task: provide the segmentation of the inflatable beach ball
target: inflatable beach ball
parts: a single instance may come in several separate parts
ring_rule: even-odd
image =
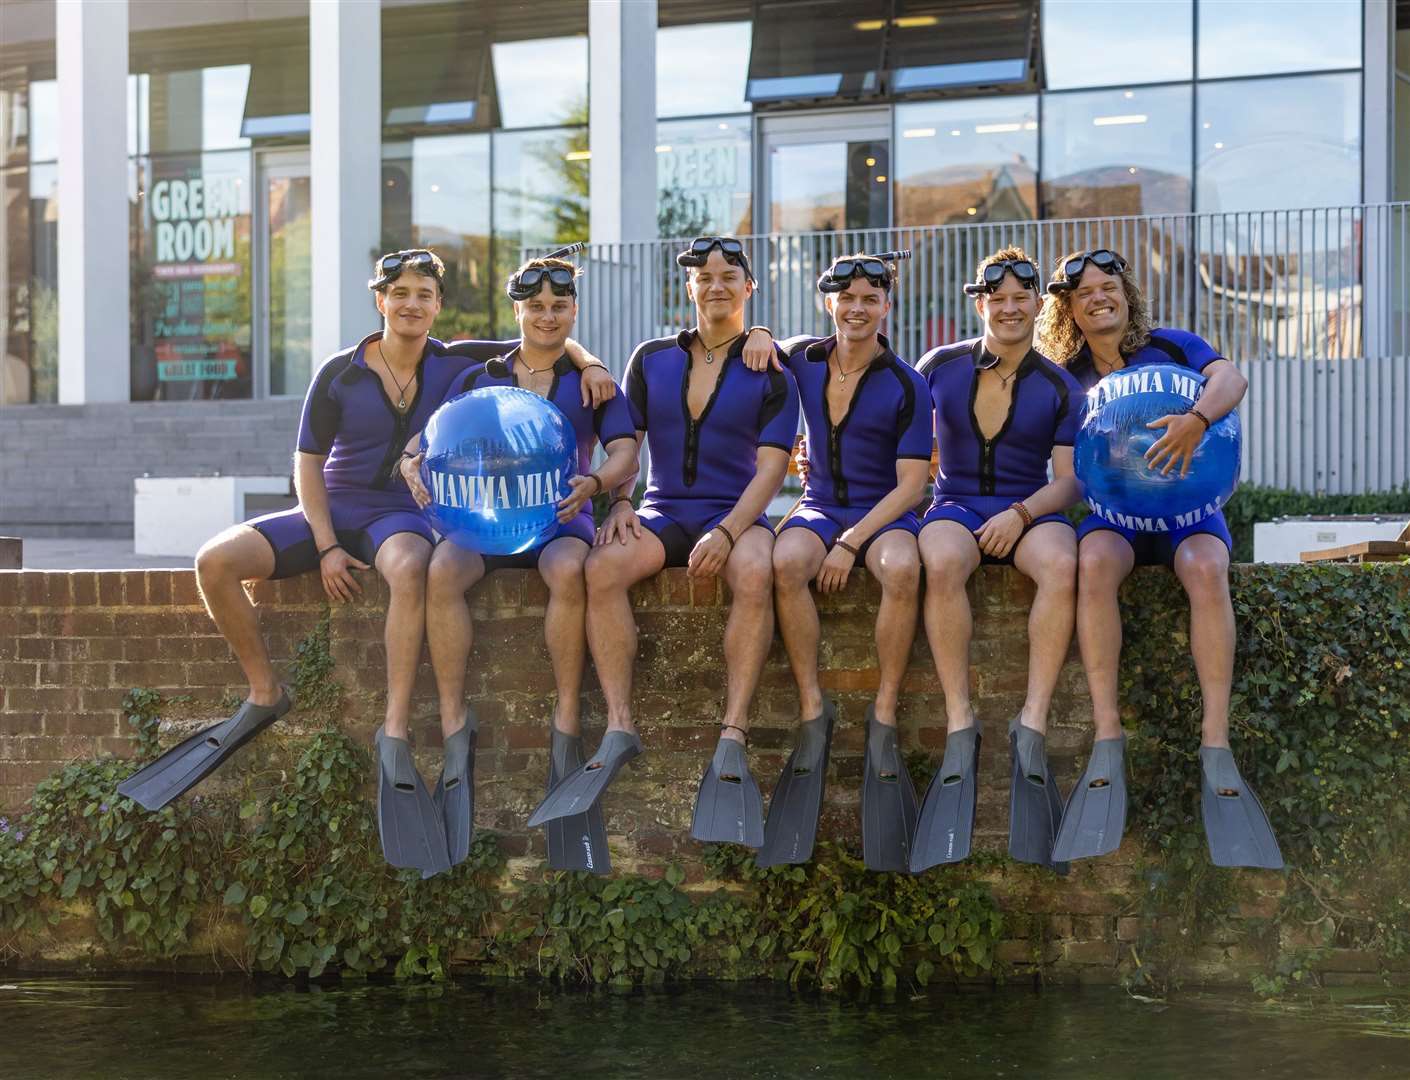
[[[432,415],[423,433],[421,479],[433,499],[424,511],[436,530],[459,546],[483,554],[518,554],[546,541],[556,529],[556,503],[570,492],[567,481],[576,471],[576,439],[571,425],[556,406],[533,392],[516,387],[500,386],[477,389],[448,400]]]
[[[1184,413],[1198,401],[1206,380],[1201,374],[1177,364],[1149,364],[1113,371],[1088,392],[1084,419],[1074,446],[1074,464],[1081,491],[1092,512],[1111,524],[1144,532],[1168,532],[1193,525],[1218,512],[1236,488],[1240,466],[1241,432],[1237,412],[1231,412],[1210,427],[1196,450],[1188,476],[1181,478],[1177,468],[1165,476],[1146,465],[1145,454],[1166,429],[1146,426],[1163,415]]]

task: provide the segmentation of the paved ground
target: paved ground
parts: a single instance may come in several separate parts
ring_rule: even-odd
[[[66,570],[95,569],[133,569],[192,568],[191,557],[171,556],[157,557],[134,554],[132,539],[86,538],[23,539],[22,563],[23,569]]]

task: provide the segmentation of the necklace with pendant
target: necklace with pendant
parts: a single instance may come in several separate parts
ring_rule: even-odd
[[[407,388],[411,386],[416,377],[414,372],[405,385],[401,384],[385,358],[381,348],[380,341],[377,341],[377,349],[379,358],[398,389],[399,395],[396,405],[397,410],[404,413],[408,407],[405,397]]]
[[[731,344],[743,334],[737,334],[712,346],[706,344],[700,339],[705,348],[705,359],[707,364],[713,364],[714,360],[714,350],[730,344]]]
[[[838,380],[840,384],[845,384],[848,377],[871,366],[882,354],[884,350],[879,347],[871,359],[864,364],[849,371],[843,369],[840,358],[837,360]]]

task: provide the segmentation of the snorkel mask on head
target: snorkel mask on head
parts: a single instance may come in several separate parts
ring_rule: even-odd
[[[506,293],[512,301],[524,301],[538,294],[546,278],[554,295],[577,297],[576,271],[563,267],[539,265],[522,268],[511,275],[506,284]],[[555,259],[563,259],[583,249],[587,243],[579,242],[554,250],[540,260],[530,260],[534,262]]]

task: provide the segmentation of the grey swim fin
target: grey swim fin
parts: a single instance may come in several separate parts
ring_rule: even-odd
[[[586,812],[596,803],[623,765],[643,752],[642,742],[636,734],[618,730],[608,730],[592,759],[569,775],[550,792],[531,816],[528,823],[530,827],[537,827],[549,821]]]
[[[746,746],[721,734],[714,754],[701,779],[694,810],[691,835],[696,841],[732,843],[758,849],[764,842],[764,818],[761,792],[748,768]]]
[[[1069,798],[1053,849],[1053,860],[1065,861],[1106,855],[1118,850],[1124,831],[1127,803],[1127,793],[1124,762],[1125,732],[1119,738],[1095,740],[1086,768]]]
[[[1229,748],[1200,746],[1202,776],[1202,813],[1211,860],[1216,866],[1282,869],[1284,865],[1279,846],[1265,812],[1255,793],[1241,775]]]
[[[1020,714],[1008,725],[1012,760],[1010,812],[1009,853],[1014,860],[1050,867],[1064,874],[1068,869],[1067,863],[1053,864],[1053,843],[1063,815],[1063,800],[1051,772],[1047,756],[1045,735],[1021,724]]]
[[[611,864],[601,807],[596,802],[585,812],[551,820],[544,825],[549,867],[557,870],[588,871],[602,876],[611,872]],[[578,769],[584,764],[580,738],[552,728],[551,761],[547,792],[552,792],[566,776]]]
[[[244,745],[290,710],[292,704],[285,688],[278,702],[271,706],[259,706],[246,700],[230,718],[200,730],[118,784],[118,792],[150,810],[159,810],[207,777]]]
[[[379,769],[378,812],[379,830],[384,856],[391,866],[417,868],[425,878],[448,869],[451,865],[447,847],[442,816],[414,764],[407,740],[389,736],[379,727],[376,738]]]
[[[962,861],[970,854],[977,797],[977,771],[982,735],[977,717],[972,727],[948,733],[943,760],[928,788],[919,815],[916,840],[912,847],[910,865],[912,872],[919,872],[936,865]]]
[[[474,768],[478,729],[478,721],[472,709],[467,708],[463,726],[445,740],[443,769],[432,799],[441,812],[450,862],[453,867],[468,857],[473,834],[474,786]]]
[[[869,706],[867,712],[863,787],[861,800],[864,862],[869,870],[909,872],[918,814],[917,798],[911,778],[898,746],[898,733],[895,725],[885,725],[876,721],[873,708]]]
[[[775,785],[764,829],[764,842],[756,858],[756,864],[761,867],[808,862],[812,857],[824,795],[832,735],[836,717],[834,702],[825,700],[821,715],[800,725],[798,742]]]

